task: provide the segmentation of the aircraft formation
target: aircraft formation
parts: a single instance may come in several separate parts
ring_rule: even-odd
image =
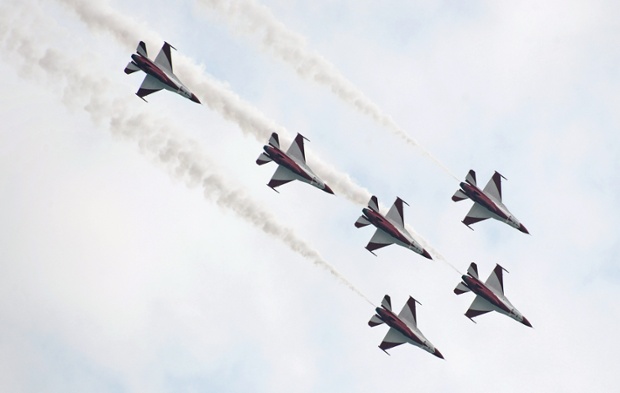
[[[360,228],[372,225],[377,229],[365,248],[375,256],[374,251],[392,244],[400,245],[430,260],[433,256],[405,229],[403,206],[406,202],[398,197],[386,214],[381,213],[377,197],[373,195],[355,223],[355,227]],[[475,171],[471,169],[452,198],[455,202],[470,199],[475,203],[462,221],[470,229],[472,224],[492,218],[505,223],[525,234],[530,233],[503,203],[501,181],[503,177],[497,170],[483,189],[478,188]],[[281,149],[278,134],[273,133],[256,161],[259,166],[273,161],[279,166],[266,185],[279,193],[276,188],[295,180],[309,184],[329,194],[335,193],[310,167],[306,161],[303,135],[298,134],[286,152]],[[457,296],[470,291],[477,295],[464,316],[475,322],[473,318],[492,311],[506,315],[528,327],[533,326],[511,303],[504,294],[503,277],[504,268],[498,264],[484,283],[480,280],[476,263],[472,262],[454,291]],[[385,323],[390,327],[379,348],[389,355],[387,350],[406,343],[416,346],[443,360],[443,355],[422,333],[417,326],[416,303],[421,304],[411,296],[397,315],[392,310],[390,295],[386,295],[368,323],[371,328]],[[141,40],[124,71],[127,75],[142,70],[146,75],[136,95],[145,101],[144,97],[163,89],[171,91],[200,104],[199,99],[174,75],[170,48],[174,48],[165,41],[154,61],[148,57],[145,43]]]

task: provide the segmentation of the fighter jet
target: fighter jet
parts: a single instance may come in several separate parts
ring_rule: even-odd
[[[470,170],[465,181],[460,183],[460,189],[453,195],[452,200],[456,202],[469,198],[475,202],[467,215],[462,222],[471,229],[470,225],[489,218],[493,218],[506,223],[524,233],[529,234],[528,230],[512,214],[502,202],[501,181],[502,175],[496,171],[485,187],[482,191],[476,186],[476,175],[474,171]]]
[[[404,201],[398,197],[386,215],[384,216],[380,213],[376,196],[372,196],[368,204],[368,208],[363,209],[363,215],[353,224],[358,228],[364,227],[371,224],[377,228],[375,233],[366,247],[366,249],[375,255],[374,250],[387,246],[394,243],[409,249],[429,259],[432,259],[431,255],[418,243],[414,240],[410,233],[404,228],[403,205]]]
[[[308,140],[299,133],[285,154],[280,148],[279,139],[277,133],[272,133],[267,145],[264,146],[264,153],[261,153],[256,162],[260,166],[272,161],[276,162],[279,166],[276,170],[270,181],[267,185],[277,192],[276,187],[280,186],[294,180],[299,180],[303,182],[308,183],[330,194],[334,194],[331,188],[324,183],[306,164],[304,145],[304,139]]]
[[[477,266],[473,261],[468,269],[468,274],[462,276],[462,282],[458,284],[454,291],[458,295],[470,291],[474,292],[477,296],[465,314],[469,318],[473,321],[473,318],[491,311],[495,311],[504,314],[529,327],[533,327],[530,323],[508,300],[504,295],[503,284],[503,274],[504,268],[497,264],[494,270],[483,285],[478,276]]]
[[[144,97],[155,92],[165,89],[175,92],[186,98],[200,104],[198,99],[176,76],[173,71],[170,48],[175,48],[165,42],[154,61],[148,58],[145,42],[140,41],[136,50],[137,54],[131,54],[132,62],[131,60],[123,71],[128,74],[141,70],[147,74],[136,95],[145,101]]]
[[[417,327],[416,314],[416,303],[421,304],[411,297],[410,297],[398,316],[393,313],[391,306],[391,300],[389,295],[385,295],[382,302],[382,306],[375,309],[376,313],[368,323],[370,327],[374,327],[384,323],[391,327],[379,347],[388,355],[387,349],[395,347],[404,343],[409,343],[419,347],[440,358],[445,359],[440,351],[431,344]]]

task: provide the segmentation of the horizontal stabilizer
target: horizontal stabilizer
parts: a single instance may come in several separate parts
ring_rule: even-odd
[[[454,293],[458,295],[465,293],[470,291],[469,287],[466,286],[465,283],[462,282],[457,285],[458,286],[454,289]]]
[[[372,210],[376,212],[380,212],[379,210],[377,197],[373,195],[370,199],[368,203],[368,207]]]
[[[474,170],[470,170],[467,175],[466,178],[466,182],[474,186],[478,185],[477,184],[476,179],[476,174]]]
[[[455,193],[452,197],[452,200],[455,202],[461,201],[467,199],[468,199],[468,197],[464,192],[459,189]]]
[[[390,296],[386,294],[383,299],[381,303],[382,307],[390,311],[392,310],[391,301],[391,300]]]
[[[473,277],[477,279],[479,279],[477,266],[475,262],[472,262],[469,267],[468,270],[468,274]]]
[[[259,165],[263,165],[272,161],[272,160],[267,154],[263,153],[262,152],[256,161],[256,163]]]
[[[145,43],[142,41],[140,41],[137,47],[136,52],[140,55],[148,58],[147,50],[146,47]]]
[[[370,225],[370,223],[366,218],[365,216],[360,216],[354,225],[358,228],[364,227],[368,225]]]
[[[369,320],[368,324],[370,327],[374,327],[382,324],[385,322],[377,315],[373,315],[373,317]]]
[[[268,143],[272,146],[278,149],[280,149],[280,147],[279,138],[277,133],[272,133]]]
[[[140,70],[136,64],[132,61],[128,63],[128,64],[124,70],[125,73],[127,74],[131,74],[135,72]]]

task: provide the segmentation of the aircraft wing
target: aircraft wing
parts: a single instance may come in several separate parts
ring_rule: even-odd
[[[504,268],[497,264],[495,268],[486,281],[485,285],[496,294],[502,295],[504,294],[503,285],[503,272]]]
[[[396,329],[390,328],[390,329],[379,346],[383,351],[387,353],[387,349],[392,348],[407,342],[406,337]]]
[[[304,164],[306,163],[305,153],[304,146],[304,139],[305,139],[302,135],[298,133],[295,139],[287,151],[286,154],[295,160]]]
[[[280,186],[289,182],[297,179],[293,172],[284,167],[280,166],[276,170],[274,174],[271,179],[267,185],[275,190],[275,188]]]
[[[386,219],[396,226],[400,229],[404,229],[404,222],[403,203],[406,203],[400,198],[398,196],[396,200],[386,215]]]
[[[144,99],[144,97],[150,94],[154,93],[163,89],[165,85],[157,79],[151,75],[147,75],[143,81],[137,93],[135,94]]]
[[[416,300],[411,297],[410,296],[408,300],[398,315],[399,319],[400,319],[411,328],[411,327],[415,328],[417,327],[416,312]]]
[[[501,203],[502,199],[501,182],[502,175],[496,171],[485,187],[483,192]]]
[[[390,245],[394,243],[393,238],[378,228],[375,233],[365,248],[374,254],[374,250]]]
[[[154,61],[154,63],[165,71],[173,74],[173,70],[171,58],[171,54],[170,49],[172,46],[165,41],[161,49]]]
[[[472,224],[491,218],[489,211],[478,203],[474,203],[474,204],[462,222],[466,225],[469,226]]]
[[[476,296],[476,297],[464,315],[471,319],[475,317],[489,312],[494,310],[493,305],[481,296]]]

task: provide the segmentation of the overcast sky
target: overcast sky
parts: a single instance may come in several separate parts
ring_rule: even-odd
[[[0,72],[4,77],[0,97],[0,252],[0,390],[4,392],[226,392],[527,391],[600,392],[617,390],[620,316],[620,245],[617,228],[620,217],[620,24],[620,6],[611,1],[488,2],[394,1],[389,6],[369,1],[180,1],[139,1],[7,0],[0,3]],[[272,130],[279,132],[285,148],[298,131],[307,137],[308,164],[336,185],[336,197],[297,181],[281,187],[279,195],[266,186],[277,166],[254,164]],[[376,257],[364,249],[374,230],[352,226],[372,193],[387,209],[398,195],[407,202],[404,218],[435,257],[433,262],[397,245],[378,250]],[[449,200],[470,168],[483,186],[496,169],[508,179],[503,184],[504,202],[528,229],[531,237],[492,219],[475,225],[473,232],[461,223],[472,203]],[[482,315],[475,325],[463,315],[475,296],[451,292],[472,260],[484,279],[498,262],[511,273],[504,275],[505,294],[533,325],[533,330],[497,313]],[[146,104],[135,95],[144,75],[122,73],[141,39],[154,59],[164,40],[178,48],[172,54],[176,74],[204,102],[201,106],[170,92],[153,93]],[[423,304],[417,308],[418,327],[445,356],[444,361],[408,344],[392,349],[390,357],[377,348],[388,328],[367,326],[374,309],[387,292],[397,312],[411,295]]]

